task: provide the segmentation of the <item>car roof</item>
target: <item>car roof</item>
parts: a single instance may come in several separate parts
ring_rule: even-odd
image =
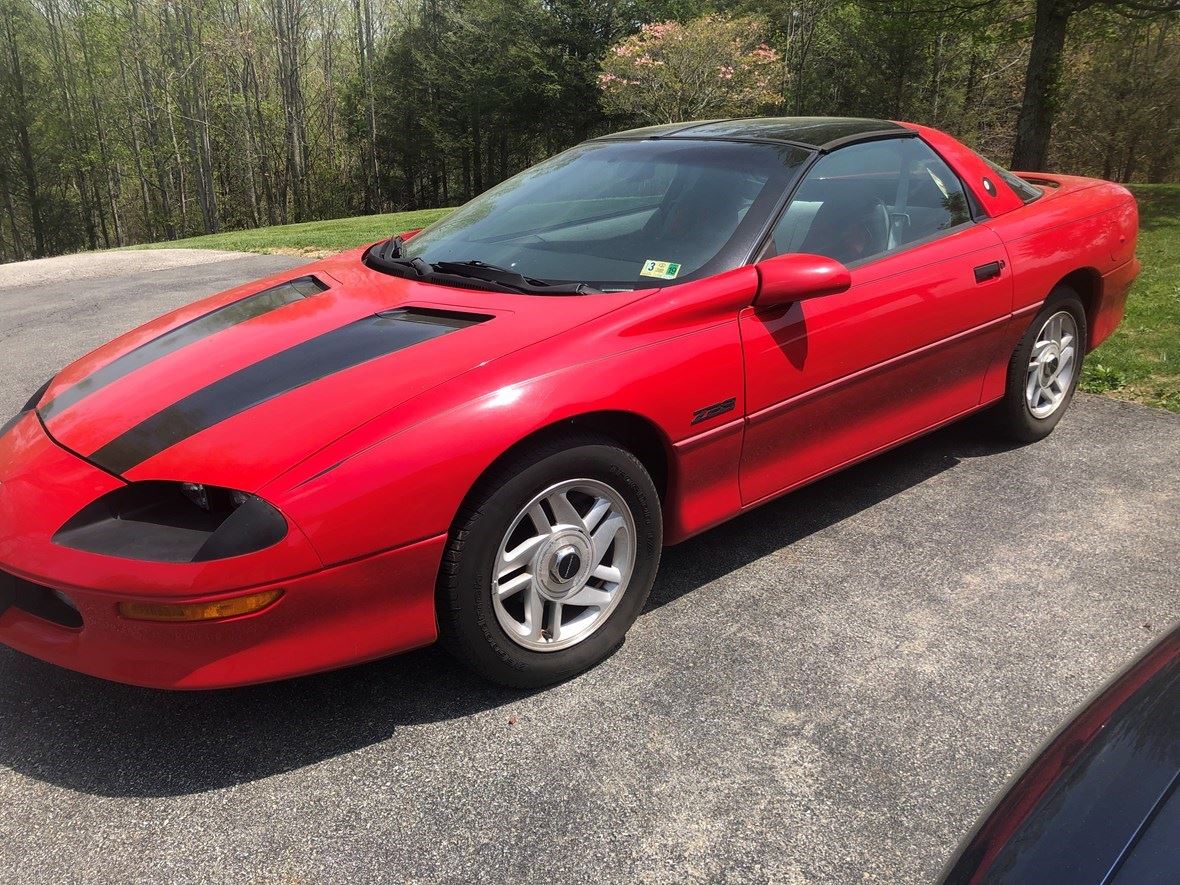
[[[643,139],[662,138],[772,141],[786,143],[814,150],[829,150],[842,144],[880,137],[913,134],[913,130],[892,121],[868,118],[816,117],[750,117],[692,121],[651,126],[622,131],[603,137],[607,139]]]

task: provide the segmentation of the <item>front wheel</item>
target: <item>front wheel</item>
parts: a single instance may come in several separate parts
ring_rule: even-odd
[[[1062,286],[1053,291],[1017,346],[1009,364],[1006,394],[998,409],[1002,432],[1017,441],[1032,442],[1045,438],[1061,419],[1073,397],[1080,375],[1087,337],[1086,316],[1080,299],[1072,289]]]
[[[442,641],[454,654],[487,679],[516,687],[537,687],[567,679],[600,662],[616,649],[641,610],[654,580],[663,541],[659,496],[644,466],[631,454],[605,437],[569,434],[519,455],[484,477],[457,518],[450,537],[439,582],[438,609]]]

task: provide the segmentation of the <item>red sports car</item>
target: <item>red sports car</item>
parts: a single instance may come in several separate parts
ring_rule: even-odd
[[[521,687],[552,683],[591,667],[619,646],[651,589],[662,549],[790,490],[979,409],[990,408],[1007,433],[1026,442],[1048,435],[1069,405],[1084,355],[1117,327],[1136,270],[1137,204],[1122,186],[1071,176],[1016,175],[992,165],[947,135],[919,125],[864,119],[789,118],[706,121],[644,128],[588,141],[499,185],[430,227],[233,290],[157,319],[74,362],[38,391],[0,435],[0,641],[44,660],[113,680],[167,688],[210,688],[282,678],[385,656],[442,639],[484,677]]]

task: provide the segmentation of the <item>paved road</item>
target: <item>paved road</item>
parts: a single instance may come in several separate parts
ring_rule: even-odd
[[[989,443],[980,421],[969,421],[848,471],[668,551],[650,604],[624,647],[602,667],[560,687],[526,695],[484,685],[432,650],[286,684],[204,694],[165,694],[99,682],[0,649],[0,880],[29,882],[140,880],[285,882],[391,880],[905,882],[929,880],[990,798],[1065,715],[1180,617],[1180,416],[1084,396],[1049,441],[1023,449]],[[75,289],[0,290],[0,402],[11,408],[63,359],[161,309],[285,264],[286,259],[252,258],[99,280]]]

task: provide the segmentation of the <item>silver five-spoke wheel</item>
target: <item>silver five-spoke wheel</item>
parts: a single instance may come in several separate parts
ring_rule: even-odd
[[[529,501],[512,522],[499,547],[492,576],[492,599],[497,620],[507,635],[519,645],[534,651],[554,651],[580,643],[602,625],[625,593],[635,565],[636,525],[630,509],[620,494],[605,483],[589,479],[576,479],[554,484]]]
[[[1075,319],[1069,311],[1061,310],[1051,315],[1044,323],[1038,333],[1032,349],[1030,361],[1028,365],[1025,396],[1029,410],[1034,417],[1043,419],[1053,414],[1061,405],[1071,388],[1076,366],[1077,327]]]

